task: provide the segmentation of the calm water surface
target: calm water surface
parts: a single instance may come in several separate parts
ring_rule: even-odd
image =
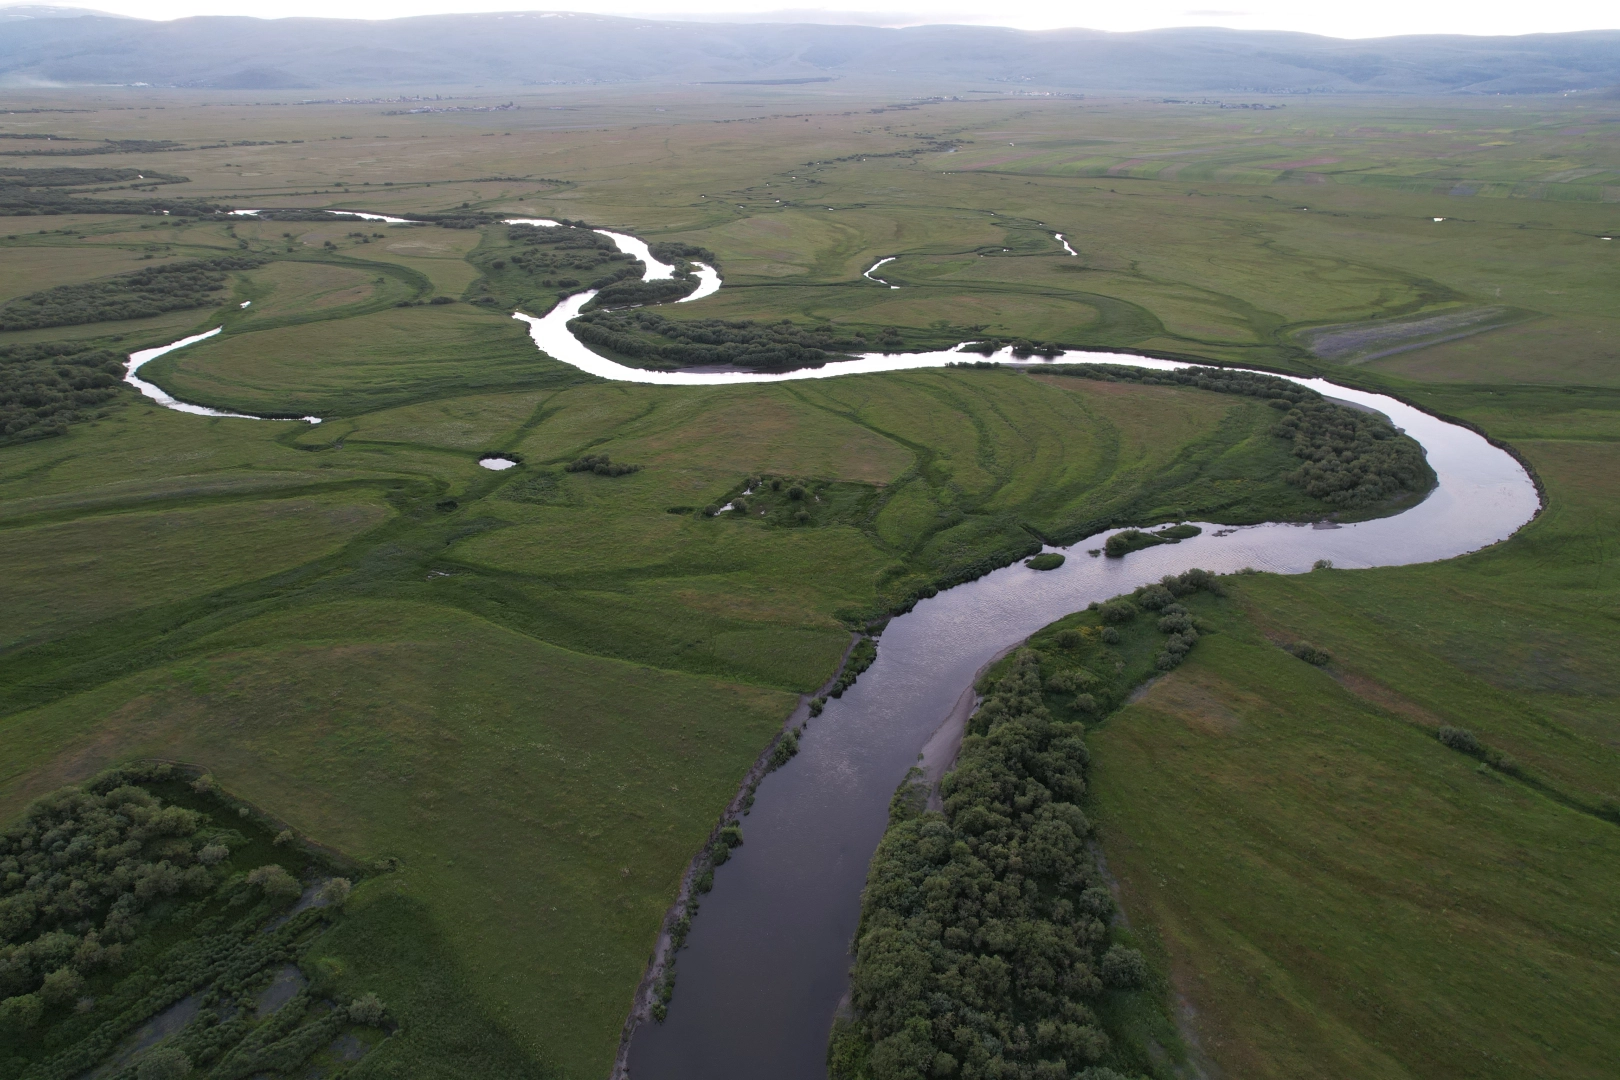
[[[1533,517],[1539,505],[1533,483],[1518,462],[1482,437],[1390,398],[1313,379],[1292,379],[1338,400],[1383,413],[1423,445],[1440,483],[1424,502],[1394,517],[1333,528],[1272,524],[1232,529],[1203,522],[1204,534],[1179,544],[1149,548],[1119,560],[1088,557],[1110,532],[1074,544],[1062,568],[1040,573],[1016,564],[928,599],[887,626],[873,667],[808,727],[797,756],[762,782],[744,827],[745,843],[718,872],[678,961],[678,985],[665,1024],[642,1024],[632,1040],[629,1063],[634,1080],[825,1080],[826,1035],[848,982],[849,954],[868,862],[885,828],[888,799],[982,665],[1049,622],[1087,605],[1195,566],[1223,573],[1247,567],[1279,573],[1305,573],[1321,558],[1342,569],[1399,565],[1451,558],[1505,539]],[[552,357],[604,378],[670,386],[769,382],[937,367],[967,358],[957,350],[915,354],[874,354],[780,375],[741,371],[656,372],[626,367],[597,355],[572,336],[566,325],[594,295],[586,292],[564,300],[543,317],[522,315],[537,346]],[[233,415],[182,403],[134,375],[143,363],[217,331],[132,355],[128,380],[161,405],[209,416]],[[1126,364],[1164,369],[1191,365],[1121,354],[1069,352],[1053,362]],[[650,280],[674,274],[636,238],[599,230],[646,263]],[[712,294],[722,283],[713,268],[699,264],[700,288],[688,301]],[[554,225],[544,219],[513,219],[510,224]]]

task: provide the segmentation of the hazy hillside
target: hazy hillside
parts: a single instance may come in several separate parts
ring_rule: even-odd
[[[446,15],[381,21],[207,17],[156,23],[73,10],[34,7],[0,10],[0,79],[5,85],[124,84],[250,89],[395,88],[428,86],[818,79],[881,74],[937,80],[946,85],[1003,82],[1059,89],[1196,93],[1240,90],[1529,93],[1595,88],[1620,83],[1620,30],[1501,38],[1435,36],[1349,41],[1290,33],[1181,28],[1120,35],[1084,30],[1033,32],[966,26],[932,26],[897,30],[857,26],[683,23],[569,14]]]

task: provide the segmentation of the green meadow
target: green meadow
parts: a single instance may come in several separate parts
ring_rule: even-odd
[[[537,353],[512,308],[540,315],[561,291],[503,267],[519,247],[506,227],[84,214],[6,218],[0,226],[0,311],[44,291],[171,263],[251,255],[202,305],[145,317],[0,332],[5,408],[56,411],[0,441],[0,818],[107,767],[151,757],[204,767],[224,789],[364,869],[345,917],[312,945],[305,962],[346,994],[377,993],[400,1026],[350,1076],[603,1076],[684,868],[794,706],[833,673],[854,629],[955,582],[1111,525],[1322,518],[1334,511],[1284,479],[1296,464],[1262,400],[1200,390],[965,368],[728,387],[668,388],[603,382]],[[523,113],[383,116],[381,106],[251,106],[193,93],[143,91],[168,107],[135,117],[94,93],[7,91],[20,103],[91,111],[5,115],[6,131],[141,130],[143,138],[305,141],[120,156],[119,163],[186,175],[183,196],[246,207],[566,218],[713,251],[726,288],[701,302],[659,307],[666,319],[776,322],[913,350],[984,337],[1255,365],[1378,389],[1474,424],[1523,454],[1547,492],[1543,515],[1506,544],[1440,565],[1232,579],[1226,597],[1188,601],[1211,629],[1183,665],[1090,730],[1092,814],[1130,926],[1164,991],[1144,1029],[1225,1076],[1602,1076],[1611,1060],[1620,937],[1610,902],[1620,803],[1615,717],[1614,442],[1620,432],[1617,296],[1620,165],[1611,99],[1291,100],[1266,113],[1148,102],[1019,98],[906,103],[884,88],[692,88],[645,100],[627,89],[527,89]],[[221,326],[219,336],[151,362],[142,374],[187,402],[321,422],[201,418],[163,409],[125,389],[97,405],[63,404],[85,378],[44,345],[126,352]],[[1510,768],[1484,764],[1437,741],[1440,726],[1465,728]],[[23,1028],[0,1032],[0,1060],[40,1061],[47,1049]],[[1332,654],[1318,669],[1280,648],[1304,639]],[[568,471],[578,458],[605,454],[632,473]],[[745,512],[705,513],[766,482]],[[519,460],[503,473],[478,467],[484,452]]]

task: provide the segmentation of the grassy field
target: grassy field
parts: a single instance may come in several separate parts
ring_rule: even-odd
[[[247,253],[267,261],[234,274],[214,309],[0,334],[0,347],[77,339],[129,351],[221,325],[221,336],[153,362],[144,373],[183,399],[252,413],[323,416],[322,425],[185,417],[128,395],[49,438],[1,446],[0,809],[112,763],[152,755],[205,764],[227,788],[356,859],[401,861],[359,887],[351,914],[315,954],[342,985],[379,992],[405,1024],[363,1068],[374,1075],[602,1076],[678,875],[792,705],[836,665],[851,624],[1050,540],[1072,540],[1108,523],[1319,517],[1326,509],[1280,480],[1295,464],[1256,401],[1208,392],[968,369],[680,391],[600,382],[541,356],[492,295],[542,311],[551,293],[519,294],[492,264],[511,248],[505,229],[64,214],[0,229],[0,300],[168,261]],[[1604,100],[1303,101],[1263,114],[1144,102],[1015,99],[897,104],[891,88],[689,89],[650,98],[610,88],[528,91],[522,113],[381,116],[382,106],[243,106],[201,94],[150,91],[146,113],[117,112],[99,91],[71,99],[84,113],[7,114],[5,131],[164,138],[304,141],[117,158],[189,177],[183,194],[236,205],[564,217],[712,249],[727,287],[706,301],[660,308],[670,319],[782,320],[934,347],[988,335],[1253,363],[1386,389],[1514,442],[1545,481],[1549,510],[1510,544],[1436,567],[1242,580],[1190,662],[1094,732],[1097,814],[1132,924],[1193,1010],[1198,1047],[1228,1075],[1597,1076],[1610,1058],[1615,928],[1607,912],[1616,802],[1613,443],[1620,434],[1615,314],[1620,167]],[[803,482],[819,500],[803,526],[767,498],[758,514],[702,516],[761,476]],[[1468,728],[1519,768],[1485,773],[1428,733],[1443,723]],[[1335,654],[1324,673],[1270,643],[1305,637]],[[643,468],[615,478],[563,469],[587,452]],[[522,459],[503,474],[475,464],[489,450]],[[20,105],[62,103],[42,92],[7,91]],[[860,273],[890,255],[887,289]]]

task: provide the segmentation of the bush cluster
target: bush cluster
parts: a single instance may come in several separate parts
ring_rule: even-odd
[[[605,288],[628,278],[640,278],[645,269],[639,261],[619,250],[611,239],[597,233],[582,223],[563,222],[559,227],[512,226],[508,233],[509,238],[523,245],[523,249],[506,257],[513,269],[536,279],[541,286],[569,291]]]
[[[716,255],[710,250],[701,246],[679,241],[662,241],[649,244],[649,250],[656,259],[669,263],[678,263],[685,260],[699,260],[712,266],[718,263]]]
[[[83,977],[118,961],[126,944],[136,938],[143,914],[156,903],[174,897],[212,892],[217,882],[202,854],[213,839],[199,834],[203,815],[177,806],[167,806],[138,785],[104,781],[87,789],[67,788],[33,803],[23,819],[0,834],[0,995],[0,1015],[17,1016],[33,1007],[17,998],[39,992],[48,1004],[63,1004],[83,987]]]
[[[621,280],[603,287],[587,306],[591,309],[629,307],[660,304],[678,300],[694,291],[699,281],[695,276],[678,275],[674,277],[651,280]]]
[[[1055,722],[1043,704],[1039,656],[1028,649],[1018,655],[971,722],[956,769],[944,779],[944,813],[920,811],[921,800],[895,798],[889,829],[871,862],[851,978],[855,1017],[835,1031],[829,1070],[839,1080],[919,1080],[926,1077],[1021,1080],[1072,1077],[1106,1058],[1110,1044],[1093,1007],[1107,987],[1139,984],[1146,971],[1138,954],[1111,946],[1107,922],[1114,906],[1085,848],[1093,829],[1077,804],[1086,790],[1087,750],[1077,726]]]
[[[1303,463],[1284,480],[1332,506],[1347,508],[1365,506],[1405,492],[1424,490],[1433,480],[1420,445],[1397,430],[1385,416],[1342,406],[1286,379],[1238,369],[1196,367],[1164,371],[1105,365],[1054,365],[1051,372],[1078,377],[1154,385],[1183,386],[1260,398],[1284,414],[1273,429],[1273,435],[1290,440],[1292,454]]]
[[[788,729],[777,742],[767,763],[767,771],[773,771],[783,766],[797,754],[799,749],[799,729]]]
[[[1049,359],[1059,356],[1063,351],[1063,346],[1053,343],[1033,342],[1022,338],[1010,339],[989,338],[963,345],[963,351],[976,352],[987,356],[992,355],[1005,346],[1011,346],[1013,356],[1023,359],[1036,355]]]
[[[1399,433],[1385,417],[1348,408],[1326,401],[1293,404],[1273,430],[1277,436],[1292,439],[1292,454],[1304,462],[1284,479],[1312,496],[1338,507],[1357,507],[1380,501],[1407,491],[1423,490],[1430,475],[1420,445]]]
[[[18,298],[0,307],[0,330],[9,331],[141,318],[169,311],[208,306],[219,302],[214,294],[224,290],[227,272],[261,266],[265,260],[249,256],[225,256],[219,258],[158,265],[94,281],[58,286]]]
[[[1325,650],[1317,647],[1308,642],[1300,641],[1287,646],[1287,651],[1293,655],[1315,666],[1323,666],[1331,662],[1331,654]]]
[[[110,185],[132,187],[134,182],[147,186],[187,183],[187,177],[158,173],[144,173],[134,168],[78,167],[59,166],[44,168],[18,168],[0,167],[0,216],[53,216],[63,214],[131,214],[168,212],[175,217],[223,214],[228,208],[206,200],[181,200],[166,198],[125,198],[99,199],[85,196],[80,192]]]
[[[1173,543],[1199,535],[1202,531],[1199,527],[1188,524],[1181,524],[1151,532],[1133,528],[1123,530],[1109,537],[1103,547],[1108,558],[1119,558],[1141,549],[1162,544]]]
[[[29,1055],[0,1063],[31,1080],[68,1080],[100,1065],[140,1026],[188,996],[200,1003],[196,1018],[165,1042],[165,1054],[147,1053],[107,1073],[114,1080],[166,1075],[184,1064],[233,1080],[267,1072],[290,1073],[352,1023],[380,1022],[380,1005],[366,1020],[341,1009],[327,1011],[305,991],[264,1021],[255,1010],[258,996],[280,967],[294,963],[335,909],[318,906],[275,919],[303,888],[279,862],[255,866],[253,854],[269,846],[262,826],[243,824],[260,839],[215,824],[210,812],[166,802],[159,791],[184,791],[168,766],[124,768],[40,799],[0,836],[0,1044]],[[205,806],[217,798],[210,783],[194,784]]]
[[[9,442],[62,434],[70,423],[86,419],[120,395],[126,357],[113,351],[69,342],[12,345],[0,348],[0,437]]]
[[[565,465],[565,471],[572,473],[589,472],[602,476],[616,477],[633,473],[641,470],[642,466],[637,464],[613,463],[607,454],[584,455]]]
[[[829,361],[871,349],[871,344],[859,333],[847,336],[826,330],[804,329],[785,319],[775,323],[714,319],[675,321],[648,309],[631,312],[593,311],[570,322],[570,329],[582,340],[620,355],[675,366],[729,366],[761,371],[783,371],[822,366]]]
[[[1119,558],[1137,550],[1167,542],[1166,540],[1146,531],[1132,528],[1123,530],[1110,536],[1103,547],[1108,558]]]
[[[1145,610],[1158,612],[1157,630],[1167,636],[1163,649],[1155,659],[1155,666],[1161,671],[1168,671],[1179,665],[1196,643],[1199,633],[1187,608],[1178,602],[1178,598],[1200,591],[1224,596],[1224,590],[1215,574],[1195,568],[1179,575],[1167,575],[1158,583],[1142,587],[1133,594],[1136,604]]]
[[[871,666],[877,655],[877,645],[874,637],[862,636],[852,649],[844,666],[829,692],[830,697],[839,698],[847,689],[855,684],[861,674]]]

